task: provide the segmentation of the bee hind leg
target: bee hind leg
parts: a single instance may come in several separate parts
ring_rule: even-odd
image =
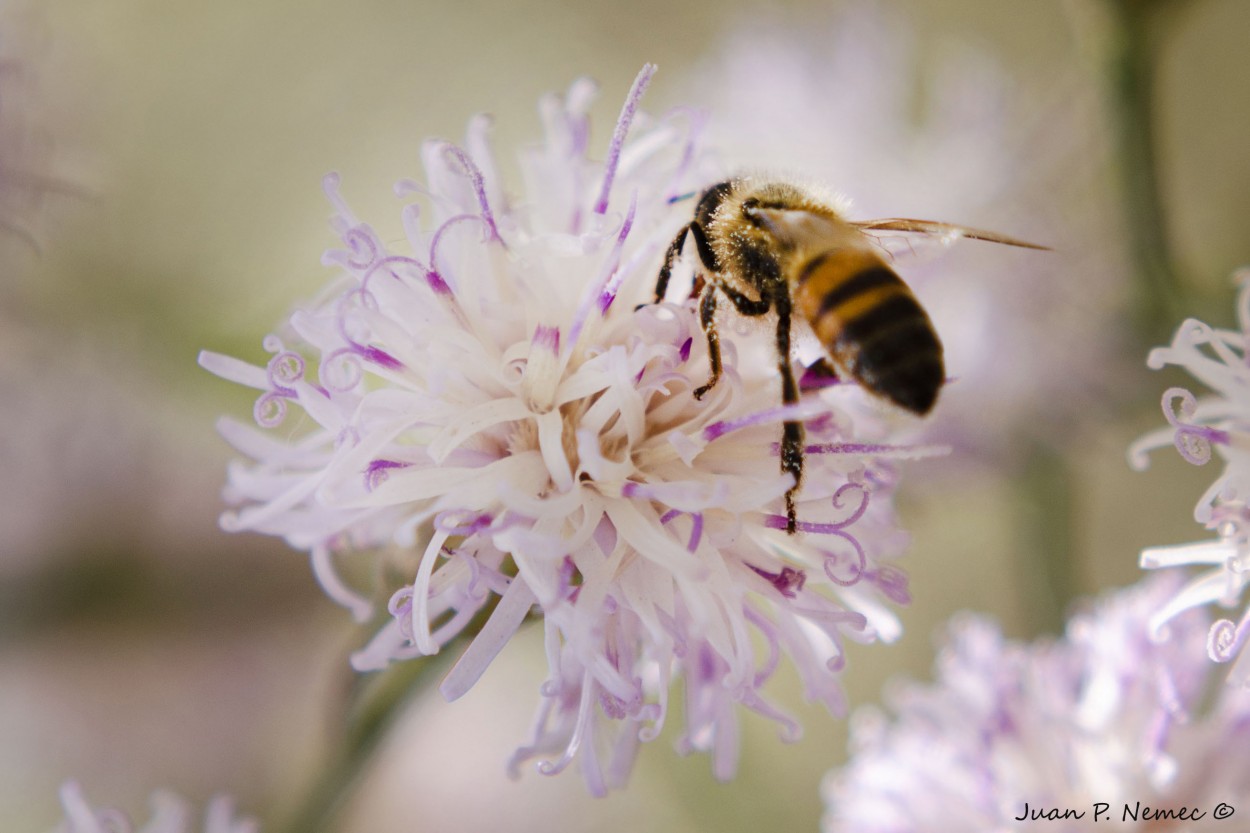
[[[782,471],[794,475],[794,485],[784,494],[787,517],[787,533],[794,535],[797,530],[797,518],[795,500],[802,481],[804,462],[803,444],[805,431],[801,422],[787,420],[783,425],[783,433],[780,451],[780,466]],[[776,342],[778,357],[778,367],[782,380],[782,396],[784,404],[789,405],[799,403],[799,387],[795,379],[791,363],[791,301],[786,287],[782,286],[773,291],[774,301],[778,315]]]
[[[786,533],[793,535],[797,530],[796,496],[800,486],[804,463],[803,448],[804,431],[801,422],[786,421],[783,426],[783,438],[781,446],[781,471],[793,474],[796,482],[785,494],[785,501],[787,521]]]

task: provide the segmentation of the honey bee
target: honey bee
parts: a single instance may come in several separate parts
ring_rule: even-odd
[[[708,344],[710,378],[693,393],[699,400],[717,384],[722,370],[719,336],[714,322],[718,296],[724,295],[741,315],[754,317],[776,312],[776,344],[784,403],[798,403],[800,390],[792,369],[791,324],[796,313],[808,322],[827,354],[817,370],[855,380],[866,391],[920,416],[929,413],[945,380],[942,345],[929,317],[908,286],[887,263],[887,254],[871,233],[887,231],[963,237],[1034,249],[1046,248],[994,233],[940,222],[897,218],[862,221],[847,220],[833,207],[793,184],[744,177],[721,182],[703,192],[690,222],[680,230],[668,248],[654,288],[657,304],[665,297],[672,270],[689,236],[693,238],[704,273],[697,274],[693,294],[700,293],[699,316]],[[804,429],[799,421],[784,422],[779,467],[796,481],[785,497],[788,533],[796,533],[795,496],[802,481]]]

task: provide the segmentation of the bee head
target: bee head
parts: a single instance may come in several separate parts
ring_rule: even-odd
[[[694,218],[696,223],[705,228],[711,223],[715,213],[727,195],[731,192],[733,185],[732,181],[724,181],[713,186],[704,192],[695,210]]]

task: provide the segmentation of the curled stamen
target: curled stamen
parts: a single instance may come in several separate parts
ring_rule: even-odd
[[[399,264],[411,267],[415,271],[425,275],[429,274],[429,269],[417,259],[405,256],[391,255],[380,259],[370,265],[360,278],[360,289],[367,289],[369,283],[373,276],[384,269],[393,279],[402,280],[400,274],[394,269],[389,267]]]
[[[481,219],[487,228],[491,241],[502,242],[486,194],[484,178],[480,170],[463,150],[454,144],[447,143],[444,151],[457,160],[462,167],[464,173],[470,180],[481,210]]]
[[[443,270],[439,269],[438,253],[445,234],[452,227],[466,221],[472,221],[481,222],[487,226],[488,232],[494,234],[494,227],[492,223],[488,223],[485,217],[475,214],[460,214],[447,219],[434,233],[431,239],[429,250],[429,258],[430,266],[426,276],[427,281],[433,290],[441,294],[451,294],[452,291],[443,277]]]
[[[323,383],[328,389],[335,392],[346,393],[356,388],[363,379],[364,372],[359,361],[359,356],[354,348],[340,348],[327,355],[322,361],[320,367],[320,376]]]
[[[848,492],[857,491],[860,496],[860,503],[847,519],[834,523],[821,523],[799,522],[798,529],[802,531],[838,535],[853,541],[852,537],[841,531],[855,523],[866,511],[870,498],[870,493],[866,487],[857,483],[847,483],[838,488],[830,501],[835,508],[842,508],[842,499]],[[765,515],[765,527],[776,529],[786,529],[789,521],[785,516],[775,515]]]
[[[850,564],[850,576],[844,579],[835,574],[835,570],[844,560],[840,554],[828,551],[824,552],[825,557],[823,562],[824,572],[829,579],[836,584],[846,587],[853,586],[864,578],[867,564],[866,554],[862,547],[855,538],[844,533],[836,533],[852,544],[855,555],[855,561]]]
[[[1227,445],[1230,440],[1228,432],[1209,426],[1188,422],[1194,416],[1197,406],[1196,399],[1190,391],[1176,386],[1165,391],[1162,401],[1164,414],[1170,424],[1175,426],[1174,443],[1178,451],[1185,460],[1196,465],[1203,465],[1211,459],[1211,443]]]
[[[347,229],[342,233],[341,238],[348,247],[348,252],[327,253],[327,257],[331,257],[342,265],[354,270],[363,270],[368,268],[376,261],[378,254],[378,247],[368,226],[357,225]]]
[[[1247,623],[1244,619],[1240,626],[1227,619],[1222,619],[1213,623],[1208,633],[1207,646],[1208,655],[1213,662],[1224,663],[1231,661],[1237,654],[1245,642],[1247,631]]]
[[[465,564],[470,574],[469,579],[465,587],[465,592],[468,598],[476,600],[484,599],[489,592],[489,588],[484,585],[484,569],[474,554],[465,549],[457,549],[452,552],[452,556],[457,558]]]
[[[370,338],[367,328],[363,323],[356,329],[363,329],[359,335],[353,335],[349,328],[356,307],[371,312],[376,312],[378,308],[376,297],[362,286],[345,293],[340,299],[336,307],[335,323],[341,338],[349,345],[348,349],[357,356],[380,367],[390,370],[397,370],[403,367],[403,363],[389,353],[377,347],[364,343],[363,339]]]
[[[338,300],[335,306],[335,324],[340,336],[345,342],[354,347],[360,347],[363,339],[368,337],[368,328],[360,318],[360,310],[370,313],[378,311],[378,305],[374,295],[362,287],[357,287],[343,294]],[[348,328],[353,327],[360,332],[354,335]]]
[[[752,684],[757,688],[765,684],[775,671],[779,665],[781,657],[781,649],[777,627],[763,615],[747,605],[743,605],[743,612],[746,620],[752,623],[765,638],[768,648],[768,657],[764,663],[757,668]]]
[[[336,172],[329,172],[322,178],[322,189],[335,211],[336,215],[350,225],[356,225],[357,221],[341,194],[341,176]]]
[[[253,416],[257,424],[264,428],[275,428],[284,421],[287,411],[286,397],[282,393],[268,392],[259,397],[254,404]]]
[[[546,775],[555,775],[564,770],[574,758],[588,731],[592,712],[591,703],[594,690],[597,686],[588,670],[582,680],[581,693],[574,730],[561,757],[556,761],[547,760],[539,761],[536,768],[539,773]]]
[[[414,590],[412,586],[405,586],[394,593],[388,601],[387,609],[391,616],[395,618],[402,635],[411,642],[414,638],[412,622],[412,615],[414,599]]]
[[[293,393],[291,386],[303,379],[306,367],[304,358],[299,354],[292,351],[283,351],[273,356],[266,367],[271,383],[278,392]]]

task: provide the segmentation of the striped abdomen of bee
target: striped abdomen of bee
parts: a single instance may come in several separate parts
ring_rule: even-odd
[[[872,250],[856,247],[840,247],[796,260],[789,281],[797,310],[808,321],[839,372],[857,380],[865,388],[916,414],[925,415],[933,406],[945,378],[942,347],[929,317],[905,282]]]

